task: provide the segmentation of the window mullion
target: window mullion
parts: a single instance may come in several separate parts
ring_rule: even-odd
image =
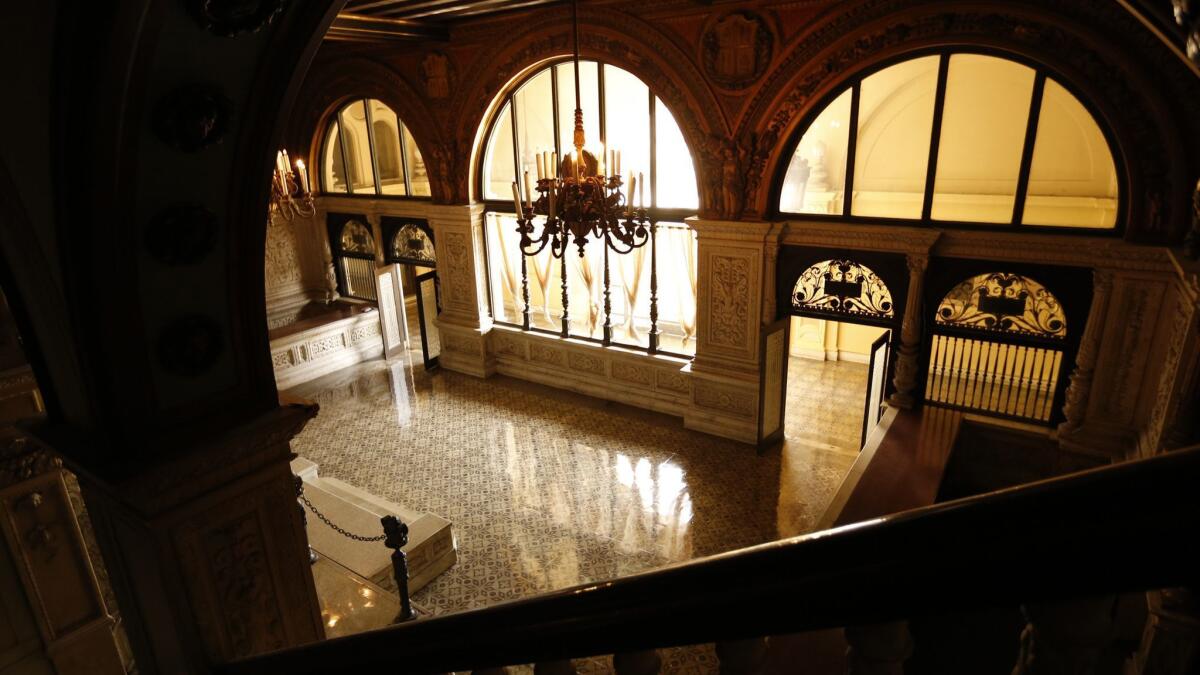
[[[929,154],[921,219],[926,222],[931,219],[933,196],[936,180],[936,174],[947,85],[950,57],[949,53],[943,53],[940,58],[937,80]]]
[[[399,143],[400,157],[400,163],[402,172],[402,176],[405,186],[405,195],[411,197],[413,194],[411,186],[410,171],[408,164],[408,158],[403,121],[402,123],[397,115],[398,128],[397,131]]]
[[[1014,226],[1018,226],[1022,223],[1027,196],[1032,161],[1035,145],[1046,81],[1046,74],[1039,70],[1036,75],[1031,98],[1030,109],[1014,202],[1013,216],[1011,221]]]
[[[364,110],[364,117],[366,125],[368,143],[376,195],[382,195],[382,190],[381,179],[377,159],[373,122],[373,117],[369,100],[363,98],[362,103]]]
[[[847,216],[851,214],[853,205],[853,195],[859,121],[861,92],[861,79],[853,85],[852,91],[851,110],[849,122],[846,166],[844,180],[844,188],[842,215]]]
[[[343,107],[337,114],[338,120],[339,149],[343,160],[343,174],[345,189],[346,194],[352,194],[352,183],[350,175],[346,126],[344,120],[344,112],[347,107]]]

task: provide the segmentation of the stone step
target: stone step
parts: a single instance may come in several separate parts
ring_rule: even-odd
[[[421,513],[383,499],[336,479],[319,476],[317,465],[299,457],[292,464],[293,471],[305,481],[305,495],[314,506],[340,527],[354,534],[371,537],[382,534],[380,517],[393,514],[409,526],[409,542],[404,548],[408,560],[410,593],[415,593],[456,562],[456,547],[450,522],[433,514]],[[325,556],[358,575],[388,590],[396,591],[390,560],[391,551],[381,542],[361,542],[350,539],[335,531],[311,513],[307,512],[307,531],[310,545],[320,555]]]

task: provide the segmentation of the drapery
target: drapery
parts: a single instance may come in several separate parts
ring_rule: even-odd
[[[652,253],[657,267],[657,288],[659,348],[667,352],[689,354],[694,351],[696,332],[697,257],[694,233],[682,223],[658,223],[655,242],[622,256],[608,250],[614,343],[630,346],[646,347],[651,303],[647,287]],[[595,339],[604,320],[604,264],[605,248],[600,241],[591,241],[581,257],[572,245],[565,263],[570,305],[571,335]],[[514,219],[508,215],[489,215],[489,243],[491,247],[491,283],[498,320],[519,323],[524,309],[522,301],[523,291]],[[545,329],[557,329],[554,319],[562,292],[560,267],[564,262],[545,251],[526,260],[530,297],[528,306],[536,312],[536,326]]]
[[[628,254],[616,256],[622,279],[622,286],[626,302],[624,328],[626,335],[637,343],[640,339],[634,320],[643,269],[647,250],[650,246],[643,246]]]

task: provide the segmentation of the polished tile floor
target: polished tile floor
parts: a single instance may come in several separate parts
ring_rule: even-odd
[[[322,411],[292,443],[295,451],[318,464],[321,472],[416,510],[435,513],[454,522],[460,562],[414,597],[418,603],[436,613],[470,609],[595,580],[619,576],[803,533],[813,528],[856,456],[866,366],[795,360],[790,369],[786,444],[761,455],[744,445],[685,430],[677,419],[502,377],[483,380],[442,370],[431,374],[408,362],[371,362],[301,385],[287,393],[318,401]]]

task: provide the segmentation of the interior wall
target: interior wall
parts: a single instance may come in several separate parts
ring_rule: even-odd
[[[871,346],[887,329],[879,327],[807,317],[791,316],[791,334],[789,352],[791,356],[818,360],[847,361],[864,364],[869,362]]]

